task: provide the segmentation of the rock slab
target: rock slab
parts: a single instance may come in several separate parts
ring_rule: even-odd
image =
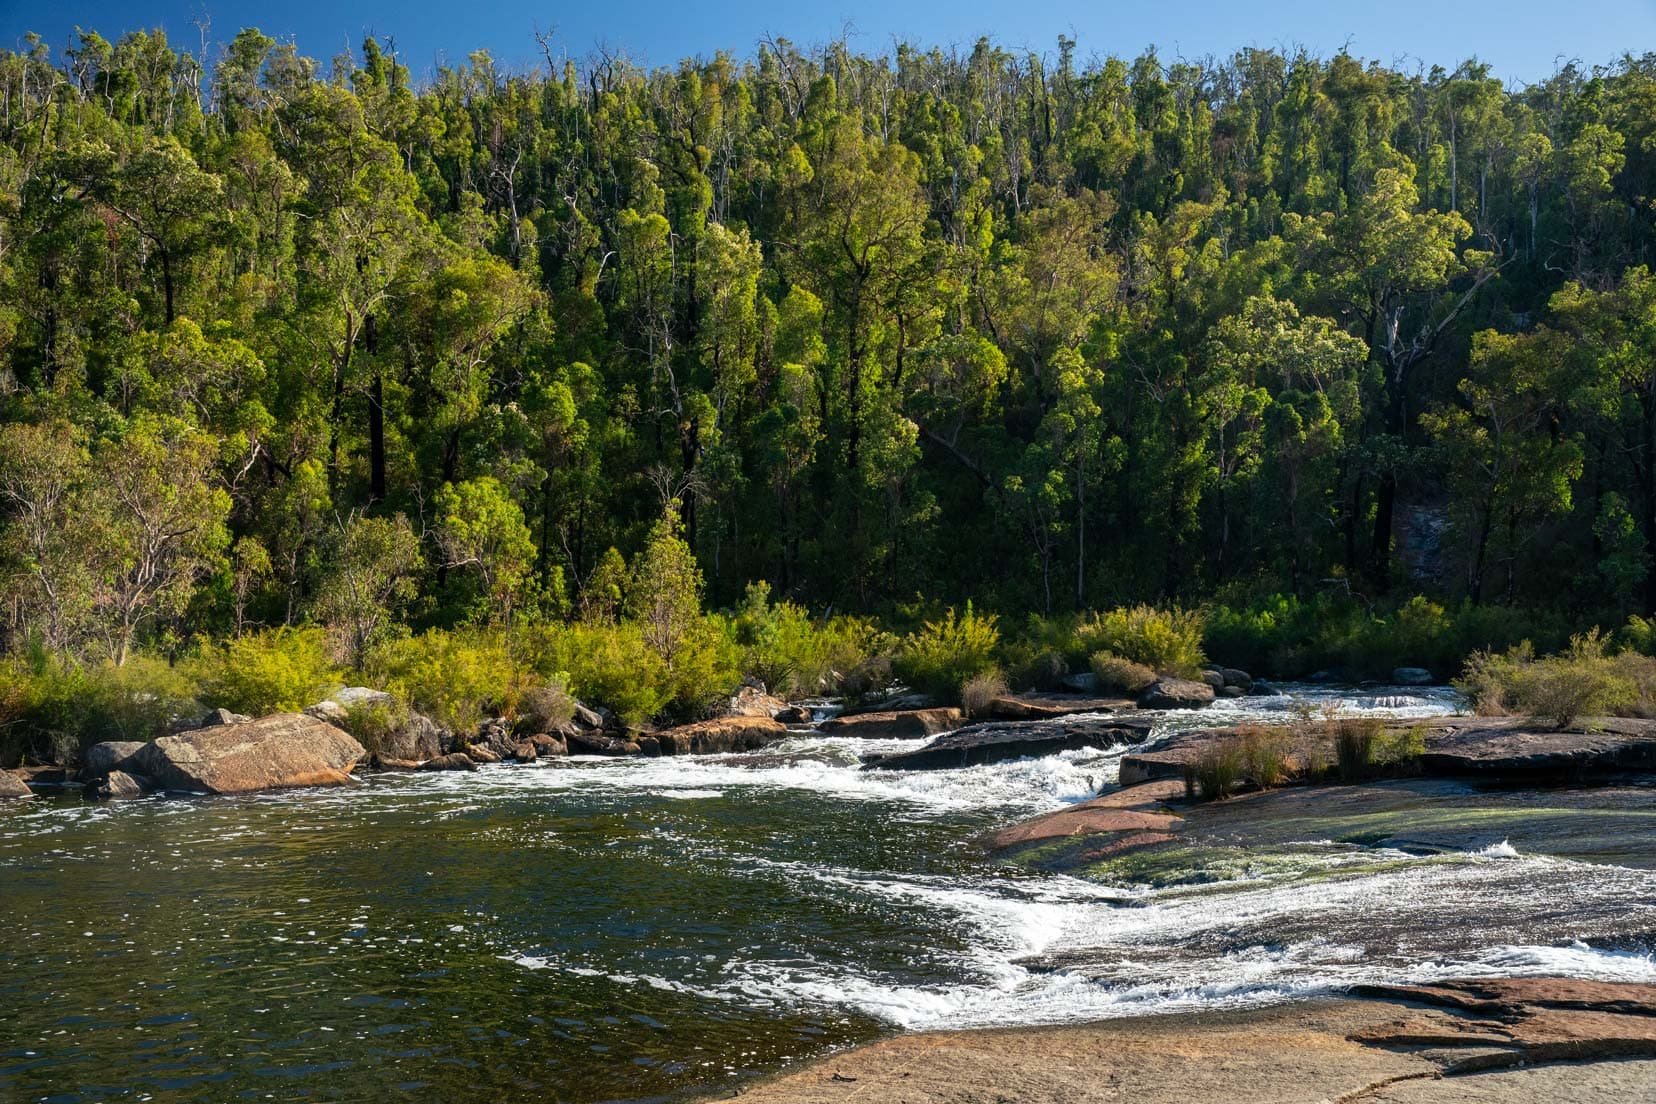
[[[1044,722],[994,722],[972,725],[939,738],[913,751],[866,757],[864,769],[924,770],[958,768],[1011,759],[1046,756],[1069,750],[1102,749],[1141,742],[1148,737],[1153,727],[1146,721],[1077,717]]]
[[[351,770],[366,753],[357,741],[335,726],[305,715],[286,713],[246,722],[222,725],[157,739],[129,761],[138,773],[148,778],[160,789],[215,794],[233,794],[288,787],[349,784]]]
[[[885,711],[845,715],[825,721],[818,727],[824,735],[880,739],[923,738],[961,727],[967,718],[959,708],[943,707],[937,708]]]
[[[8,771],[0,770],[0,799],[23,798],[32,796],[32,791],[18,776]]]
[[[1207,683],[1181,679],[1164,677],[1157,680],[1140,695],[1138,702],[1139,707],[1145,709],[1197,709],[1206,707],[1215,700],[1215,688]]]
[[[785,724],[767,715],[734,715],[664,730],[654,734],[661,755],[714,754],[758,749],[785,737],[788,731]]]

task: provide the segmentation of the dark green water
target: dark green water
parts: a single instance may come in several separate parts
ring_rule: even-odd
[[[902,1028],[1052,1021],[1279,999],[1365,980],[1462,972],[1565,972],[1656,980],[1647,940],[1656,929],[1656,875],[1642,868],[1506,853],[1424,857],[1375,846],[1309,839],[1267,862],[1228,860],[1215,885],[1113,886],[991,867],[966,841],[979,830],[1089,796],[1114,779],[1114,757],[1091,753],[922,775],[857,771],[855,755],[877,745],[806,737],[757,756],[499,766],[468,775],[373,775],[357,788],[230,798],[160,798],[98,806],[68,796],[0,805],[0,1101],[644,1101],[725,1089],[793,1062]],[[1512,823],[1498,818],[1467,847],[1500,844]]]

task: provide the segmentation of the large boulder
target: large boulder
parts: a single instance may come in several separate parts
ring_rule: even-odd
[[[159,738],[128,761],[136,771],[164,790],[227,794],[301,786],[349,784],[351,770],[366,753],[357,741],[335,726],[302,714],[284,713],[242,723],[228,724]]]
[[[377,758],[384,758],[421,761],[437,757],[442,754],[443,731],[433,720],[417,712],[410,712],[407,718],[393,730],[380,738],[375,752]]]
[[[570,754],[566,740],[550,734],[534,734],[529,740],[539,757],[561,757]]]
[[[665,730],[655,734],[662,755],[709,754],[751,750],[763,747],[787,735],[787,727],[781,722],[770,717],[749,715],[719,718]]]
[[[864,769],[928,770],[964,767],[1010,759],[1046,756],[1077,749],[1105,749],[1144,741],[1153,729],[1147,721],[1076,717],[1045,723],[988,723],[972,725],[936,739],[917,750],[867,757]]]
[[[1139,707],[1145,709],[1197,709],[1206,707],[1214,701],[1215,695],[1214,687],[1206,683],[1163,676],[1144,691],[1138,699]]]
[[[146,745],[143,741],[105,741],[93,745],[83,753],[80,777],[83,781],[92,781],[102,777],[119,768],[129,759],[143,750]]]
[[[18,776],[8,771],[0,770],[0,800],[16,798],[32,797],[32,791]]]
[[[1423,686],[1432,684],[1434,680],[1431,672],[1427,669],[1416,667],[1398,667],[1392,671],[1392,682],[1396,685]]]
[[[823,722],[818,728],[824,735],[881,739],[902,738],[925,738],[958,728],[965,723],[965,715],[958,707],[883,711],[840,716]]]

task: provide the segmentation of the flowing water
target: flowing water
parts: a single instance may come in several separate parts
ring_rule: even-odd
[[[896,1029],[1044,1022],[1270,1000],[1384,978],[1551,972],[1654,981],[1656,793],[1633,809],[1572,812],[1633,842],[1596,862],[1542,856],[1498,833],[1453,855],[1307,839],[1271,861],[1229,863],[1209,878],[1110,885],[995,866],[968,842],[980,830],[1087,798],[1113,784],[1119,753],[1088,752],[937,773],[860,772],[857,756],[901,745],[801,735],[759,754],[678,759],[574,760],[461,774],[367,775],[361,787],[226,798],[158,798],[102,806],[66,796],[0,807],[0,1101],[430,1100],[545,1101],[650,1100],[706,1091]],[[1376,697],[1309,691],[1351,710],[1426,716],[1453,707],[1451,695],[1433,689]],[[1253,698],[1175,722],[1209,724],[1282,715],[1286,698]]]

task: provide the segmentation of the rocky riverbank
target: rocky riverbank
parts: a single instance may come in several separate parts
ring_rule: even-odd
[[[1166,1104],[1218,1098],[1232,1104],[1575,1104],[1656,1099],[1656,987],[1554,978],[1449,980],[1432,986],[1375,988],[1346,999],[1328,999],[1253,1010],[1126,1018],[1092,1024],[903,1035],[824,1059],[739,1094],[755,1104],[836,1104],[843,1101],[902,1101],[908,1104],[979,1104],[987,1101]]]

